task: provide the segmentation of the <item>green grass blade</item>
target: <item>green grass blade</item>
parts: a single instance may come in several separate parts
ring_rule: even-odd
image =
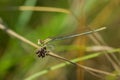
[[[17,22],[16,23],[15,28],[16,26],[17,30],[21,30],[20,31],[24,29],[24,28],[28,23],[29,22],[32,15],[33,11],[22,11],[19,17]],[[36,4],[37,0],[26,0],[26,1],[24,5],[25,6],[34,6]],[[19,27],[19,28],[18,29],[18,27]]]

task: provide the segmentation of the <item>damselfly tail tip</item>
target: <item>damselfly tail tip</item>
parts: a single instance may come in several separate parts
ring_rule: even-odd
[[[102,27],[100,28],[93,30],[96,32],[106,29],[106,27]]]
[[[107,28],[108,27],[102,27],[97,30],[103,30]]]

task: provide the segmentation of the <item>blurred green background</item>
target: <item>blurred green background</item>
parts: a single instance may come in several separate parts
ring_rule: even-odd
[[[120,0],[67,0],[16,0],[0,0],[0,17],[3,21],[6,26],[24,37],[33,42],[37,44],[37,40],[40,39],[44,40],[45,39],[49,37],[53,37],[65,35],[72,34],[77,32],[78,33],[86,31],[85,29],[81,30],[78,29],[83,28],[82,25],[88,25],[95,29],[104,26],[108,28],[104,31],[100,31],[102,38],[108,46],[116,49],[120,47]],[[29,76],[30,76],[38,72],[61,62],[57,59],[51,57],[47,57],[43,59],[39,58],[35,55],[35,48],[19,40],[12,36],[10,36],[4,32],[5,31],[0,30],[0,80],[23,80]],[[54,71],[51,71],[47,74],[43,75],[38,78],[34,79],[37,80],[81,80],[75,76],[79,76],[76,72],[76,68],[73,66],[66,66],[66,67],[58,69]],[[59,41],[54,44],[55,46],[54,52],[57,54],[57,53],[62,56],[66,57],[70,59],[77,57],[75,56],[79,57],[74,52],[68,53],[73,50],[71,50],[63,46],[63,44],[70,46],[72,45],[72,39],[68,40],[65,40]],[[19,9],[19,6],[36,6],[53,7],[66,9],[71,11],[74,15],[74,16],[60,12],[38,11],[23,11]],[[97,67],[99,66],[102,67],[104,71],[105,70],[114,71],[112,67],[105,65],[106,63],[102,63],[101,58],[96,61],[93,61],[97,59],[93,59],[92,63],[89,65],[93,65]],[[98,80],[99,78],[98,79],[88,74],[88,76],[85,76],[84,80]],[[93,46],[94,44],[90,39],[86,39],[88,40],[84,43],[86,46]],[[77,21],[74,17],[75,16],[80,19],[81,22]],[[67,49],[71,51],[66,52]],[[96,62],[98,62],[101,64],[96,64]],[[88,45],[86,42],[88,42],[89,41]],[[88,53],[84,53],[84,55],[86,54]],[[116,79],[112,79],[110,80],[114,80]],[[108,64],[110,65],[110,63],[107,63]],[[109,80],[111,79],[106,79]]]

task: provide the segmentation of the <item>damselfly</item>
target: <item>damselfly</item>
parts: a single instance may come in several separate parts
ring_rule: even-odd
[[[53,41],[66,39],[75,37],[80,36],[86,35],[100,31],[106,29],[106,27],[103,27],[101,28],[89,31],[82,33],[76,34],[65,36],[53,38],[52,39],[50,38],[43,40],[43,41],[39,39],[38,42],[38,43],[41,47],[41,48],[37,50],[36,54],[38,54],[38,57],[42,57],[42,58],[46,56],[47,54],[48,52],[49,54],[49,50],[47,49],[47,45],[48,43]]]

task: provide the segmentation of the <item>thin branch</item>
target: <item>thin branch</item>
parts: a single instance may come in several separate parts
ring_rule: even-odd
[[[26,6],[22,6],[18,7],[19,10],[26,11],[40,11],[53,12],[59,12],[67,14],[71,14],[71,12],[69,10],[61,8],[49,7],[44,7],[36,6],[38,7]]]
[[[13,30],[9,29],[3,25],[1,23],[0,25],[0,29],[4,30],[6,33],[10,35],[15,37],[20,40],[36,48],[40,48],[40,47],[27,39],[26,39],[15,32]]]

